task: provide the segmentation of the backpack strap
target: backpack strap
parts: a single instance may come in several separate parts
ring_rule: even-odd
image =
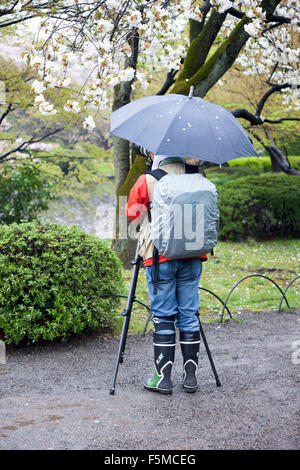
[[[159,181],[162,177],[168,174],[168,173],[160,168],[157,168],[157,169],[150,171],[146,172],[146,174],[148,174],[152,176]]]
[[[159,278],[159,253],[158,249],[154,246],[153,250],[152,263],[152,277],[154,288],[154,295],[158,294],[157,293],[158,284]]]
[[[159,181],[161,178],[168,174],[168,173],[163,170],[159,168],[154,170],[146,172],[145,174],[147,175],[147,174],[152,176]],[[151,202],[148,202],[147,206],[148,214],[148,219],[151,224],[151,219],[150,206]]]
[[[168,173],[163,170],[164,169],[159,168],[154,170],[146,172],[146,174],[152,175],[152,176],[158,180],[159,180]],[[199,173],[199,168],[197,165],[193,165],[185,163],[185,174],[192,174]],[[202,172],[201,168],[200,171]]]

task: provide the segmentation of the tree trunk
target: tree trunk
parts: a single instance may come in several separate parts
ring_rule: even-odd
[[[115,217],[115,237],[112,244],[112,248],[116,251],[123,262],[126,266],[128,260],[134,249],[132,241],[127,239],[120,239],[120,216],[121,214],[120,209],[120,196],[125,196],[124,189],[122,191],[122,187],[125,182],[130,170],[130,146],[129,141],[114,135],[112,139],[113,143],[113,154],[115,174],[115,180],[117,203]],[[131,84],[124,82],[115,88],[115,95],[113,111],[130,102],[130,98]],[[121,208],[124,212],[125,207]]]
[[[245,15],[233,30],[228,38],[222,42],[222,43],[212,55],[212,56],[205,61],[209,51],[205,50],[204,54],[201,53],[201,44],[206,41],[205,32],[209,30],[211,39],[214,39],[218,31],[218,27],[222,25],[223,16],[219,15],[218,22],[211,24],[211,30],[205,29],[203,29],[198,38],[194,39],[191,45],[192,54],[188,51],[186,59],[184,63],[184,67],[188,67],[192,62],[193,56],[200,55],[202,60],[198,62],[199,68],[192,67],[188,70],[181,72],[172,89],[172,93],[187,94],[191,85],[195,86],[195,96],[204,97],[206,94],[225,73],[232,66],[249,37],[248,33],[244,29],[244,25],[250,20]]]
[[[188,48],[183,68],[180,72],[174,86],[174,91],[179,86],[184,85],[187,79],[189,79],[200,70],[204,64],[209,52],[226,17],[226,13],[220,14],[214,10],[213,10],[207,22],[203,25],[194,21],[190,23],[190,36],[191,42]],[[194,86],[194,83],[190,84]],[[189,89],[189,84],[187,86]]]
[[[126,217],[125,210],[125,206],[128,200],[130,191],[139,176],[147,171],[146,158],[141,156],[137,155],[125,180],[122,185],[119,186],[117,190],[116,225],[116,235],[113,241],[112,247],[117,251],[118,255],[123,263],[125,268],[129,269],[131,266],[131,261],[133,258],[135,253],[137,241],[128,237],[128,227],[129,221]]]
[[[199,28],[200,34],[193,39],[186,55],[184,66],[171,90],[172,93],[184,94],[187,95],[191,85],[195,86],[195,90],[194,95],[203,98],[206,94],[226,72],[233,64],[243,48],[250,35],[245,31],[244,26],[251,21],[245,14],[237,24],[229,36],[218,46],[213,54],[209,57],[208,53],[210,52],[215,38],[224,21],[224,14],[220,14],[216,12],[212,12],[210,17],[203,29]],[[268,16],[272,14],[281,0],[263,0],[261,6]],[[192,36],[194,37],[195,29],[193,29]]]
[[[288,161],[286,157],[283,153],[276,145],[274,141],[272,141],[270,146],[264,146],[270,155],[272,167],[272,172],[277,172],[277,173],[282,171],[288,174],[296,175],[300,175],[300,172],[293,168]]]
[[[113,135],[113,154],[115,174],[115,180],[117,203],[115,218],[116,222],[115,227],[115,238],[112,243],[112,246],[118,254],[121,260],[128,266],[128,262],[135,253],[136,242],[129,239],[120,238],[120,214],[122,216],[125,209],[124,204],[120,204],[120,197],[123,196],[123,203],[125,196],[128,200],[129,193],[131,188],[127,183],[131,165],[130,158],[130,146],[129,141]],[[113,111],[114,111],[129,103],[131,95],[131,87],[133,80],[122,82],[114,88],[114,94]],[[125,68],[130,67],[136,70],[138,54],[139,36],[136,30],[130,41],[132,53],[125,63]],[[121,221],[125,220],[122,218]]]

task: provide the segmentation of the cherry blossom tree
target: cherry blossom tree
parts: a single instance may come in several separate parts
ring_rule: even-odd
[[[130,101],[132,93],[145,90],[150,82],[164,69],[168,72],[179,69],[189,42],[183,32],[190,18],[200,16],[200,7],[190,1],[135,0],[125,1],[107,0],[101,2],[77,1],[78,15],[67,15],[61,11],[42,21],[36,35],[34,47],[23,55],[25,61],[37,70],[40,78],[32,84],[36,93],[35,105],[42,113],[50,115],[56,111],[52,103],[45,99],[44,92],[46,88],[68,87],[70,83],[70,75],[76,66],[80,63],[82,84],[80,92],[74,93],[74,101],[65,104],[70,113],[83,109],[87,109],[87,115],[83,123],[86,128],[92,130],[95,126],[93,116],[97,110],[114,110]],[[115,154],[119,157],[115,159],[117,185],[122,184],[129,170],[128,143],[115,139]]]
[[[53,137],[64,129],[68,119],[44,119],[36,129],[32,129],[29,135],[18,130],[12,131],[11,126],[11,118],[18,113],[24,113],[29,112],[32,107],[32,102],[34,99],[34,93],[31,86],[34,81],[35,76],[31,69],[27,67],[19,68],[14,61],[0,57],[0,82],[2,86],[0,95],[0,164],[4,164],[10,161],[15,161],[17,157],[21,159],[28,155],[33,148],[42,143],[45,139]]]
[[[299,174],[289,163],[287,156],[287,147],[300,138],[299,122],[300,118],[299,111],[285,103],[280,91],[286,88],[288,84],[277,85],[269,81],[268,77],[263,74],[258,74],[251,76],[245,76],[241,68],[237,65],[231,68],[211,91],[207,94],[207,99],[215,101],[224,106],[236,117],[241,119],[241,123],[245,128],[248,133],[257,144],[258,153],[267,151],[269,153],[272,165],[272,171],[284,171],[289,174]]]
[[[0,133],[5,133],[3,138],[0,139],[0,164],[5,163],[28,154],[36,145],[41,145],[42,141],[53,136],[62,130],[65,126],[67,120],[63,123],[58,121],[45,123],[30,136],[23,138],[19,135],[16,139],[12,134],[8,136],[6,132],[10,127],[9,119],[12,114],[21,109],[25,110],[30,108],[34,99],[34,88],[36,84],[37,73],[34,69],[26,66],[21,67],[11,59],[7,60],[1,53],[0,60]],[[4,42],[12,38],[16,42],[15,29],[21,25],[30,23],[35,18],[49,17],[56,14],[61,10],[65,11],[66,7],[64,1],[44,0],[28,0],[24,1],[14,0],[2,0],[0,6],[0,22],[1,40]],[[49,104],[44,106],[47,108],[47,115],[57,113],[54,109],[54,104]],[[41,112],[43,112],[43,106],[41,106]],[[42,87],[38,83],[37,87]]]
[[[65,103],[65,111],[71,114],[84,110],[85,116],[82,124],[90,131],[95,127],[94,116],[100,110],[114,110],[127,103],[133,98],[143,95],[151,82],[158,83],[158,93],[169,92],[187,94],[192,84],[195,88],[195,94],[203,98],[222,78],[236,64],[246,76],[259,74],[269,81],[270,89],[269,94],[264,95],[253,116],[242,109],[235,111],[236,116],[261,123],[266,119],[261,115],[264,104],[271,94],[278,92],[286,106],[287,113],[296,112],[299,93],[299,71],[297,65],[299,61],[299,10],[296,0],[107,0],[101,1],[83,0],[57,2],[56,8],[42,14],[33,46],[23,54],[24,61],[36,70],[38,77],[33,84],[36,108],[45,115],[52,115],[56,113],[55,105],[44,96],[47,89],[70,88],[74,97]],[[130,175],[137,173],[138,158],[132,165],[128,141],[114,137],[114,154],[117,194],[125,194],[129,189]],[[22,1],[12,2],[18,10],[17,15],[28,14],[28,3],[34,4],[39,3]],[[72,76],[79,67],[80,88],[72,87]],[[161,73],[166,74],[166,80],[161,88]]]
[[[297,66],[299,51],[296,35],[299,31],[299,13],[296,0],[218,0],[204,1],[182,0],[124,0],[82,1],[58,1],[55,9],[46,16],[42,16],[33,48],[23,53],[24,60],[37,70],[39,77],[32,85],[36,94],[35,105],[39,111],[46,115],[55,114],[55,106],[44,97],[44,89],[69,87],[75,66],[80,67],[81,85],[80,90],[74,90],[74,99],[65,103],[65,109],[73,114],[83,109],[87,112],[82,126],[91,131],[95,126],[93,115],[99,110],[114,110],[129,102],[133,95],[143,94],[151,81],[155,80],[164,69],[167,77],[165,84],[157,93],[171,92],[187,94],[191,85],[195,85],[195,94],[203,98],[234,64],[239,64],[246,75],[265,74],[274,90],[279,88],[285,104],[292,109],[297,108],[297,98],[299,91],[299,72]],[[129,143],[114,137],[115,161],[117,188],[123,184],[130,169]],[[28,2],[20,0],[17,4],[19,14],[24,14]],[[190,38],[186,33],[189,26]]]

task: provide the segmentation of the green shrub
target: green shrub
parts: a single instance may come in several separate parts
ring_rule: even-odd
[[[226,166],[218,167],[216,166],[205,169],[208,178],[218,186],[239,178],[252,175],[260,175],[271,171],[271,162],[270,157],[247,157],[234,160],[227,162]],[[292,166],[300,172],[300,156],[292,156],[294,157],[289,157],[289,161]]]
[[[233,167],[235,168],[221,166],[223,167],[208,168],[210,169],[205,170],[206,175],[215,185],[219,186],[224,184],[235,179],[255,174],[261,171],[254,171],[244,166],[242,167]]]
[[[115,314],[120,300],[116,297],[101,298],[100,294],[119,293],[123,286],[121,263],[115,252],[95,236],[84,233],[79,227],[34,221],[29,223],[15,224],[0,227],[0,337],[8,343],[33,342],[40,340],[64,339],[71,334],[85,331],[100,327],[107,327]]]
[[[230,168],[241,168],[245,167],[254,171],[262,172],[263,171],[270,171],[271,169],[271,159],[268,157],[244,157],[246,158],[241,158],[229,161],[228,163]]]
[[[29,162],[25,165],[14,168],[12,166],[1,164],[0,167],[0,224],[5,224],[25,222],[33,220],[41,210],[47,210],[49,201],[53,199],[51,192],[51,185],[47,182],[46,178],[38,168]]]
[[[287,236],[300,237],[300,177],[283,174],[267,174],[239,178],[228,182],[218,187],[219,197],[220,219],[220,227],[219,238],[225,240],[240,240],[247,237],[264,238],[264,239],[276,236]]]
[[[228,162],[230,168],[247,168],[252,170],[253,172],[258,173],[263,172],[267,172],[271,171],[271,159],[267,155],[263,157],[248,157],[232,160]],[[290,163],[295,169],[300,170],[300,156],[292,156],[287,158]]]

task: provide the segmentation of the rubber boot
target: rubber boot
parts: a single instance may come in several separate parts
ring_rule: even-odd
[[[174,334],[167,335],[154,333],[153,336],[154,356],[155,368],[155,373],[153,378],[146,379],[144,382],[144,387],[148,390],[154,391],[158,392],[162,394],[171,394],[173,391],[173,385],[171,379],[171,375],[172,367],[174,362],[175,350],[175,344],[176,340]]]
[[[185,392],[192,393],[196,392],[198,387],[197,381],[198,369],[198,360],[200,340],[200,331],[194,331],[192,332],[180,332],[180,340],[181,348],[183,359],[183,388]]]

